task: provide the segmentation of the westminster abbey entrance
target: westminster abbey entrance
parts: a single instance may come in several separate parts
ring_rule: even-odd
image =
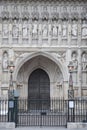
[[[67,89],[66,84],[64,84],[63,79],[63,73],[61,67],[62,66],[57,65],[51,58],[50,60],[51,55],[50,57],[45,55],[45,54],[42,53],[35,56],[29,60],[26,61],[21,67],[18,73],[17,79],[22,85],[20,89],[20,96],[18,100],[18,112],[17,116],[18,120],[16,125],[19,126],[66,126],[67,118],[67,110],[68,104],[67,106],[67,101],[63,98]],[[30,57],[29,55],[28,58]]]
[[[28,106],[29,110],[40,110],[45,109],[43,110],[48,110],[50,106],[50,80],[48,75],[44,70],[40,69],[35,69],[37,70],[34,70],[31,74],[29,78],[28,85],[28,101],[29,99]]]

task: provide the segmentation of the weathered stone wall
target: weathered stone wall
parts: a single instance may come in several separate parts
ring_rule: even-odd
[[[49,0],[47,2],[45,1],[21,1],[23,2],[17,1],[13,1],[7,0],[9,1],[2,1],[0,5],[0,76],[0,95],[5,97],[6,96],[7,98],[7,91],[9,87],[9,82],[10,76],[9,72],[8,67],[9,62],[12,61],[14,62],[15,68],[13,76],[14,84],[14,88],[18,87],[18,89],[27,91],[27,80],[25,86],[23,82],[22,83],[22,84],[18,82],[18,78],[21,74],[23,77],[23,67],[28,65],[26,64],[31,62],[30,61],[34,64],[38,62],[38,60],[34,62],[34,57],[36,57],[38,52],[38,57],[42,56],[42,61],[48,60],[49,61],[51,60],[52,64],[54,63],[54,68],[50,68],[49,74],[49,78],[53,74],[53,70],[56,70],[58,67],[61,72],[62,77],[59,82],[63,79],[62,84],[63,88],[59,87],[58,85],[58,89],[62,89],[62,92],[64,92],[66,98],[68,87],[68,82],[69,76],[68,69],[67,67],[70,61],[72,61],[74,66],[74,69],[72,73],[73,77],[73,83],[75,95],[75,97],[81,97],[79,96],[87,97],[87,42],[86,44],[87,38],[87,4],[86,0],[82,1],[73,2],[69,0],[60,2],[61,1],[55,1],[53,2]],[[48,69],[51,65],[50,61],[48,65],[48,63],[45,64],[48,66]],[[42,62],[40,66],[44,67],[44,62]],[[28,80],[29,73],[28,75],[26,69],[27,79]],[[56,77],[60,75],[56,74]],[[52,80],[52,78],[50,82],[54,82]],[[43,51],[44,53],[45,56],[43,56]],[[27,57],[31,57],[30,59]],[[25,92],[25,96],[27,96],[26,94]],[[21,85],[24,85],[24,89],[23,86]],[[53,91],[52,89],[51,94]]]

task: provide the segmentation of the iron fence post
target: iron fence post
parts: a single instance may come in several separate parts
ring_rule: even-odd
[[[15,97],[14,104],[14,119],[15,125],[17,128],[18,116],[18,97]]]
[[[9,90],[9,94],[10,94],[8,101],[8,122],[14,122],[14,101],[13,92]]]

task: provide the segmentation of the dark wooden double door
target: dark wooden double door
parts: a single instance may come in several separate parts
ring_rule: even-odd
[[[37,69],[31,73],[30,78],[29,76],[28,87],[28,106],[29,110],[48,110],[50,106],[50,80],[48,74],[43,70],[39,68]]]

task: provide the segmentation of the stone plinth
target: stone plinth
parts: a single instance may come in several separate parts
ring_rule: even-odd
[[[67,126],[67,128],[71,128],[69,129],[74,128],[87,128],[87,123],[77,122],[79,123],[75,122],[75,123],[70,122],[70,124],[68,121]]]
[[[0,128],[6,128],[10,129],[15,128],[15,123],[13,122],[0,122]]]

